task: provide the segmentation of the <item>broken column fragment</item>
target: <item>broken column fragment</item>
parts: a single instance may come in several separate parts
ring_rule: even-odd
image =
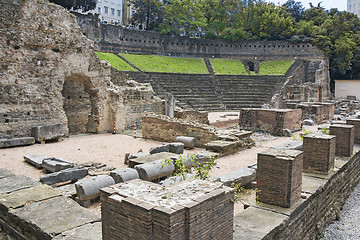
[[[136,170],[132,168],[125,168],[121,169],[117,169],[110,172],[110,176],[114,179],[115,183],[125,182],[134,179],[139,179],[139,175],[137,171],[138,170]]]
[[[96,198],[100,196],[100,189],[111,185],[115,184],[115,182],[113,178],[109,176],[105,175],[101,175],[97,176],[83,179],[75,183],[76,193],[77,191],[77,196],[80,201],[84,201],[89,200]]]
[[[177,154],[183,154],[184,150],[184,144],[180,142],[175,142],[173,143],[168,143],[169,148],[169,152]]]
[[[184,147],[187,148],[191,149],[195,147],[195,138],[193,137],[182,136],[178,136],[177,138],[176,136],[176,141],[184,144]]]
[[[70,181],[74,181],[83,178],[88,175],[88,170],[85,168],[81,167],[78,167],[74,168],[68,168],[60,171],[45,175],[40,177],[40,182],[44,184],[52,185],[58,183]]]
[[[170,148],[171,147],[167,144],[163,145],[154,147],[151,148],[149,152],[151,153],[149,154],[152,154],[164,152],[169,152]]]
[[[152,180],[159,179],[159,178],[171,175],[174,172],[175,168],[174,164],[170,163],[170,164],[165,163],[163,159],[161,159],[155,161],[138,165],[135,166],[135,168],[138,172],[141,179],[150,181]]]

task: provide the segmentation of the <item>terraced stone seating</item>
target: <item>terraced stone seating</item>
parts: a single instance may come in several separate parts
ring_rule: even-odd
[[[137,81],[151,84],[156,94],[161,97],[167,92],[172,93],[176,100],[180,102],[180,106],[184,105],[189,106],[195,109],[209,111],[222,109],[223,104],[227,110],[238,110],[245,107],[261,107],[264,103],[268,103],[275,92],[276,86],[280,85],[286,80],[287,76],[259,76],[237,75],[217,75],[214,77],[208,74],[185,74],[163,73],[150,73],[128,72],[129,75]]]

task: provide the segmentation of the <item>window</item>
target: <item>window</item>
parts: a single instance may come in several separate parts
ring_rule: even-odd
[[[104,6],[104,13],[107,14],[108,14],[108,7],[106,6]]]
[[[117,16],[120,17],[121,17],[121,10],[117,10]]]
[[[100,15],[101,13],[101,8],[99,7],[98,6],[97,11]]]
[[[111,8],[111,15],[115,15],[115,9],[113,8]]]
[[[351,12],[352,5],[349,5],[349,9]]]

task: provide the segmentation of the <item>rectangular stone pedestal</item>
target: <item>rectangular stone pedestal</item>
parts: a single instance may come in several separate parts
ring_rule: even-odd
[[[303,149],[304,153],[303,168],[304,172],[310,172],[328,174],[334,167],[335,155],[336,141],[336,137],[332,135],[321,135],[311,134],[303,137]]]
[[[258,153],[257,168],[257,185],[259,190],[257,193],[258,200],[262,202],[284,207],[290,207],[301,198],[303,160],[303,152],[296,150],[285,150],[271,149],[267,152],[263,153]]]
[[[338,156],[351,156],[353,152],[354,138],[354,126],[352,125],[335,124],[330,126],[330,134],[336,136],[336,150],[335,155]]]
[[[112,240],[139,240],[158,239],[187,240],[210,239],[233,239],[233,230],[234,204],[232,200],[234,196],[233,189],[224,186],[220,183],[198,180],[183,181],[165,188],[157,184],[140,180],[131,180],[131,181],[101,189],[102,211],[103,239]]]
[[[355,143],[359,144],[360,142],[360,119],[348,119],[347,121],[346,119],[346,124],[349,125],[353,125],[354,127],[354,143]]]

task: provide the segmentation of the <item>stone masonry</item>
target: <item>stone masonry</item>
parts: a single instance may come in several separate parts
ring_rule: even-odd
[[[125,240],[155,240],[160,239],[187,240],[196,240],[233,239],[233,212],[234,204],[232,200],[234,194],[232,189],[224,186],[220,183],[216,183],[199,180],[193,180],[183,181],[177,184],[164,188],[164,187],[153,183],[140,180],[132,180],[132,181],[115,185],[101,190],[102,209],[103,239],[112,240],[116,240],[120,239]]]
[[[330,134],[336,136],[336,153],[335,151],[336,156],[351,156],[353,152],[354,140],[354,126],[352,125],[348,125],[336,124],[330,126]]]
[[[270,149],[268,152],[258,153],[257,168],[256,179],[257,177],[257,186],[259,190],[257,193],[258,201],[279,206],[289,208],[300,199],[301,195],[303,162],[303,152],[296,150],[282,150]]]
[[[139,84],[123,73],[116,71],[107,63],[99,60],[95,55],[93,42],[85,37],[77,23],[76,18],[62,7],[47,1],[26,0],[22,1],[2,0],[0,6],[0,66],[1,71],[0,80],[0,138],[8,139],[31,136],[31,131],[33,127],[57,124],[63,124],[63,134],[74,133],[95,133],[112,131],[116,121],[116,131],[122,131],[127,124],[139,120],[141,115],[147,112],[163,112],[161,101],[154,98],[152,87],[148,84]]]
[[[327,174],[332,171],[334,167],[336,143],[336,137],[331,135],[323,135],[311,134],[303,137],[303,147],[304,155],[303,168],[304,172],[311,172]]]

